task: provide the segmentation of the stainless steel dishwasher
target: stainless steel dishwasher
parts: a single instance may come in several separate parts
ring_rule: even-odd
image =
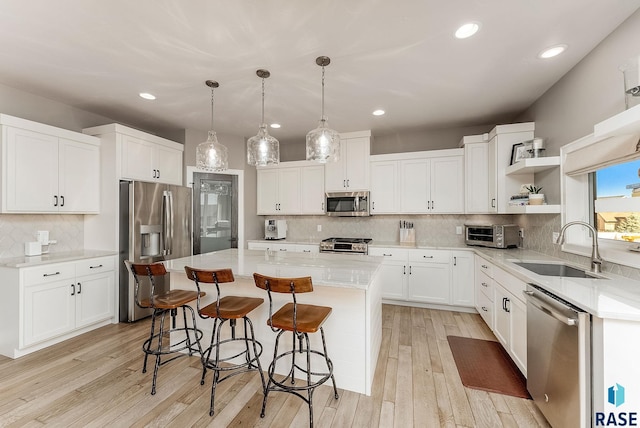
[[[536,404],[553,427],[584,427],[591,426],[591,315],[534,284],[528,284],[525,293],[527,301],[527,388]]]

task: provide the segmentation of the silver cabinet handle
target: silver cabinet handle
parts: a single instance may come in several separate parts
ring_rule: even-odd
[[[488,287],[488,284],[484,282],[482,282],[481,285],[485,287]]]
[[[287,249],[281,249],[283,248],[279,249],[279,251],[287,251]]]
[[[303,252],[307,252],[309,253],[312,251],[310,250],[303,250]]]
[[[481,309],[486,312],[488,312],[488,309],[484,306],[482,306]]]
[[[103,264],[99,264],[101,265],[92,266],[88,267],[91,269],[95,269],[103,267]]]
[[[488,266],[486,265],[482,265],[480,266],[484,269],[488,269]]]
[[[409,266],[409,273],[411,276],[412,272],[412,266]]]
[[[375,210],[375,201],[372,201],[372,210]]]
[[[43,277],[46,277],[58,275],[61,273],[58,271],[54,273],[47,273],[43,274]]]
[[[497,206],[495,204],[496,200],[497,199],[493,198],[491,200],[491,207],[494,208]]]
[[[343,187],[347,188],[346,187],[346,180],[343,180]]]
[[[79,282],[76,284],[78,285],[78,289],[77,294],[81,294],[81,283]]]
[[[347,179],[346,182],[346,186],[348,189],[349,185],[349,179]]]
[[[403,275],[406,275],[406,266],[407,265],[403,266]]]
[[[71,296],[74,296],[76,294],[75,285],[76,284],[71,284],[72,292],[71,291]]]
[[[435,257],[433,256],[423,256],[423,258],[428,259],[432,259]]]
[[[392,256],[392,254],[389,254],[383,253],[383,256]]]
[[[454,256],[454,261],[453,265],[456,266],[457,266],[457,257]]]

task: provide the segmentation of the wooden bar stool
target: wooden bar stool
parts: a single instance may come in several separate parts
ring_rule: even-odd
[[[263,303],[265,299],[248,297],[230,296],[221,297],[219,284],[234,282],[234,277],[231,269],[208,270],[197,269],[185,266],[186,275],[196,283],[197,289],[201,290],[200,283],[216,284],[216,301],[202,308],[198,297],[197,304],[198,312],[201,318],[206,319],[210,318],[214,319],[210,346],[204,351],[202,360],[203,366],[201,385],[203,385],[207,369],[213,370],[213,376],[210,405],[210,416],[214,415],[214,407],[215,393],[217,384],[235,375],[255,370],[259,373],[264,391],[266,385],[259,358],[262,353],[262,346],[255,338],[253,324],[247,315]],[[221,333],[223,324],[229,322],[231,337],[226,339],[221,339]],[[236,323],[241,318],[244,323],[244,336],[236,337]],[[240,350],[233,345],[241,344]],[[253,355],[251,354],[249,344],[251,344]],[[211,359],[211,354],[215,350],[214,355]],[[221,373],[228,373],[222,377]]]
[[[276,278],[254,273],[254,280],[257,287],[267,290],[270,304],[268,325],[277,333],[273,358],[268,370],[268,383],[264,393],[261,417],[264,417],[268,393],[272,391],[280,391],[294,394],[307,402],[309,409],[310,426],[313,427],[313,408],[312,399],[315,388],[326,382],[330,377],[333,384],[335,400],[339,398],[333,371],[333,363],[328,357],[324,333],[322,326],[332,311],[330,307],[319,306],[297,303],[296,298],[297,293],[313,292],[311,277],[293,278]],[[277,312],[273,313],[272,292],[279,293],[291,293],[293,302],[284,305]],[[291,366],[287,375],[279,381],[275,376],[275,371],[278,360],[291,355]],[[279,342],[281,337],[285,331],[293,332],[292,349],[281,353],[278,352]],[[320,330],[323,348],[322,352],[311,349],[308,334]],[[323,357],[326,363],[326,371],[313,371],[311,367],[311,353]],[[301,385],[295,385],[295,373],[296,369],[306,374],[306,383]],[[297,364],[295,359],[296,353],[304,354],[306,361],[306,369]],[[308,397],[302,395],[302,391],[307,391]],[[316,380],[312,380],[312,375],[317,376]]]
[[[180,290],[172,290],[156,295],[155,288],[156,282],[154,278],[167,275],[167,271],[162,263],[144,264],[127,261],[125,263],[135,280],[135,302],[139,307],[153,309],[150,336],[143,344],[142,348],[145,354],[142,373],[146,373],[147,360],[149,355],[154,355],[156,359],[154,369],[151,394],[155,396],[157,376],[159,367],[179,357],[187,355],[191,356],[195,352],[202,354],[202,350],[200,346],[201,331],[197,329],[194,310],[187,304],[198,299],[205,294],[198,291]],[[151,285],[149,296],[140,296],[140,276],[148,276]],[[183,318],[183,327],[176,327],[177,308],[182,308]],[[177,332],[182,332],[186,336],[182,339],[172,344],[170,335]],[[172,323],[169,328],[165,328],[165,319],[167,314],[171,315]],[[191,312],[192,323],[190,328],[187,322],[186,310]],[[168,359],[162,361],[162,356],[173,355]],[[156,323],[159,317],[159,328],[156,332]]]

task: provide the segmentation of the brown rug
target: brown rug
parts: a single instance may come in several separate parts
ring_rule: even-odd
[[[447,336],[448,341],[461,379],[464,386],[471,388],[523,398],[531,399],[526,387],[526,380],[499,342],[454,336]]]

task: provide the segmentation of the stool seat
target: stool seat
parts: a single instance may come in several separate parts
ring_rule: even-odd
[[[274,328],[290,331],[296,331],[302,333],[316,333],[331,313],[333,308],[328,307],[303,304],[297,304],[296,315],[296,324],[294,329],[294,303],[287,303],[272,315],[271,322],[267,321],[267,324]]]
[[[204,292],[197,293],[197,291],[183,290],[175,289],[177,290],[171,290],[165,293],[153,296],[153,306],[150,298],[141,299],[140,305],[144,307],[154,307],[158,309],[176,309],[197,299],[199,295],[201,298],[207,294]]]
[[[239,319],[244,317],[258,307],[265,301],[261,298],[254,298],[234,296],[226,296],[221,298],[219,304],[219,318],[224,319]],[[200,309],[200,314],[212,318],[218,318],[218,310],[217,305],[215,302]]]

